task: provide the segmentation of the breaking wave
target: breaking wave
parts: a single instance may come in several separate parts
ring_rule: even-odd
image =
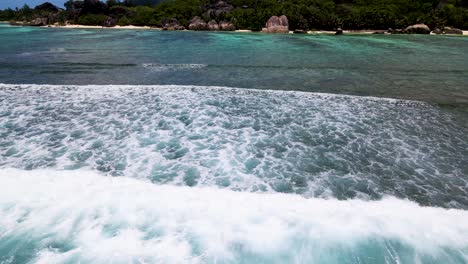
[[[161,186],[125,177],[105,177],[90,171],[67,171],[45,170],[24,171],[13,169],[1,169],[0,177],[0,262],[5,263],[253,263],[466,263],[468,259],[468,212],[462,210],[422,207],[412,202],[388,197],[379,201],[306,199],[296,195],[286,194],[257,194],[209,188]]]

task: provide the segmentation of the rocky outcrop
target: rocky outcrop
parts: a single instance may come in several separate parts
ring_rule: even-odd
[[[191,30],[200,31],[204,30],[217,31],[221,30],[222,31],[234,31],[235,29],[235,25],[230,22],[222,21],[218,23],[214,20],[212,20],[207,23],[199,17],[197,16],[190,21],[189,28]]]
[[[207,23],[200,18],[201,17],[196,16],[190,21],[189,28],[191,30],[206,30],[207,28]]]
[[[173,18],[169,19],[168,19],[164,21],[163,20],[162,27],[163,25],[163,30],[173,31],[176,30],[183,30],[186,28],[182,26],[181,26],[177,19]]]
[[[404,30],[404,33],[409,34],[430,34],[431,30],[430,29],[427,25],[423,24],[417,24],[409,26]]]
[[[216,18],[221,15],[224,14],[228,13],[234,9],[234,7],[230,4],[224,1],[220,0],[213,4],[205,6],[206,11],[204,14],[205,16],[210,17],[214,17]]]
[[[299,29],[297,29],[292,32],[295,34],[307,34],[307,31],[305,30]]]
[[[44,26],[48,24],[48,19],[46,18],[36,18],[29,22],[29,25],[32,26]]]
[[[212,20],[208,22],[207,26],[208,30],[213,31],[217,31],[219,30],[219,26],[217,22],[214,20]]]
[[[337,28],[336,33],[335,31],[335,35],[343,35],[343,31],[342,28]]]
[[[449,27],[444,27],[444,29],[435,28],[432,32],[431,30],[431,34],[437,34],[437,35],[441,34],[458,35],[463,35],[463,31],[460,29]]]
[[[459,35],[463,35],[463,31],[462,30],[457,28],[445,27],[443,31],[443,34],[450,34]]]
[[[224,21],[220,21],[222,22],[219,22],[219,30],[224,31],[234,31],[236,29],[233,23]]]
[[[9,21],[9,24],[12,26],[24,26],[25,24],[25,22],[21,21]]]
[[[389,28],[387,31],[388,34],[403,34],[404,32],[404,30],[402,29],[395,29]]]
[[[262,29],[262,32],[269,33],[289,33],[289,25],[288,20],[286,16],[283,15],[279,17],[275,16],[273,16],[267,21],[266,26],[266,27]]]

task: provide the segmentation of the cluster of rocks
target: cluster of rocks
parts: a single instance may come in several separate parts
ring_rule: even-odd
[[[44,26],[52,24],[56,24],[58,22],[57,15],[55,14],[50,14],[50,15],[43,17],[39,17],[35,18],[30,21],[10,21],[11,26],[12,25],[19,26]]]
[[[180,24],[178,20],[174,18],[169,18],[171,19],[166,19],[162,24],[162,29],[165,30],[173,31],[176,30],[185,30],[185,27],[181,25]]]
[[[35,7],[34,10],[36,14],[36,17],[29,21],[15,21],[9,22],[13,25],[30,26],[43,26],[51,24],[58,22],[58,12],[62,10],[60,9],[54,5],[48,2],[46,2],[42,4]]]
[[[443,29],[439,29],[437,28],[431,31],[430,27],[425,24],[420,23],[420,24],[411,25],[404,29],[395,29],[397,30],[389,29],[386,33],[393,34],[445,34],[455,34],[462,35],[463,31],[457,28],[445,27]]]
[[[449,27],[445,27],[442,29],[437,28],[430,32],[433,34],[438,34],[436,35],[443,34],[459,35],[463,35],[463,31],[461,29]]]
[[[234,8],[234,6],[224,1],[220,0],[215,3],[216,4],[206,5],[205,8],[205,12],[203,15],[204,17],[217,18],[222,15],[231,12]]]
[[[236,29],[234,25],[231,22],[221,21],[219,23],[214,20],[210,20],[207,24],[203,19],[197,16],[191,20],[189,26],[187,27],[191,30],[200,31],[206,30],[213,31],[233,31]]]
[[[283,15],[279,17],[278,16],[274,16],[270,17],[266,23],[266,27],[262,28],[262,32],[269,33],[289,33],[289,27],[288,18],[284,15]]]

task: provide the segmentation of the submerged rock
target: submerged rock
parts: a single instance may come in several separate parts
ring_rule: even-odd
[[[262,29],[262,32],[269,33],[289,33],[289,27],[288,18],[283,15],[279,17],[275,16],[273,16],[267,21],[266,26],[266,27]]]
[[[207,23],[200,18],[201,17],[196,16],[190,21],[189,28],[191,30],[206,30],[207,28]]]
[[[417,24],[409,26],[404,30],[404,33],[411,34],[430,34],[431,30],[430,29],[427,25],[423,24]]]
[[[212,20],[208,22],[207,26],[208,30],[214,31],[218,31],[219,30],[219,26],[217,22],[214,20]]]

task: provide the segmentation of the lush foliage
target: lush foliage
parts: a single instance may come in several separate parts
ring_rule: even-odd
[[[349,29],[376,29],[401,28],[420,22],[425,23],[432,27],[452,26],[460,28],[468,29],[468,0],[415,0],[411,1],[403,0],[225,0],[231,8],[227,10],[217,10],[216,4],[221,0],[155,0],[109,0],[105,3],[97,0],[74,1],[70,0],[65,5],[65,10],[58,11],[57,18],[62,24],[66,20],[76,23],[101,25],[107,20],[111,20],[120,25],[140,25],[161,26],[166,20],[177,19],[181,25],[186,26],[194,16],[200,16],[206,20],[229,21],[235,24],[237,28],[259,30],[264,26],[269,17],[276,15],[286,15],[289,19],[291,29],[334,29],[338,27],[343,27]],[[44,15],[44,11],[25,6],[15,10],[8,9],[0,12],[0,20],[28,20]]]
[[[79,23],[77,24],[86,25],[103,25],[107,19],[107,16],[98,14],[85,14],[87,15],[80,16],[77,21]]]

